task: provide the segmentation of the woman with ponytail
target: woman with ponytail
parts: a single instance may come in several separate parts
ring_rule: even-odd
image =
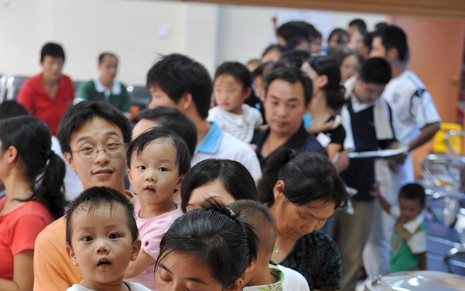
[[[46,124],[32,117],[24,116],[3,120],[0,124],[0,180],[4,185],[7,195],[0,200],[0,290],[32,290],[33,282],[33,250],[35,240],[40,231],[55,219],[63,215],[65,203],[63,181],[65,173],[65,163],[51,149],[51,134]]]
[[[339,286],[341,260],[337,246],[328,236],[318,231],[332,215],[336,209],[344,205],[347,199],[344,185],[336,170],[330,161],[322,155],[317,153],[299,152],[289,149],[283,148],[272,154],[269,159],[258,187],[259,199],[268,206],[276,222],[278,233],[272,257],[272,262],[296,270],[304,276],[312,290],[338,290]]]
[[[336,60],[330,57],[321,56],[313,58],[303,63],[301,69],[312,79],[313,85],[313,97],[309,108],[312,120],[312,124],[308,130],[317,136],[320,142],[326,148],[330,160],[332,161],[338,152],[342,151],[344,141],[346,134],[343,126],[338,115],[345,102],[344,93],[344,88],[340,83],[341,80],[339,68]]]

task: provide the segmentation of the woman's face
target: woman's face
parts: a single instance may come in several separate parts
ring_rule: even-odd
[[[219,179],[216,179],[199,187],[194,189],[192,192],[186,208],[188,212],[189,211],[195,209],[201,208],[204,203],[210,199],[214,198],[216,202],[217,202],[223,205],[227,205],[234,202],[235,200],[231,193],[228,192],[224,186],[223,182]]]
[[[344,82],[351,78],[358,70],[360,65],[357,56],[353,55],[350,55],[343,60],[340,66],[341,81]]]
[[[231,288],[225,288],[216,280],[210,267],[206,265],[194,255],[186,252],[173,251],[168,253],[159,263],[155,272],[155,280],[157,285],[157,289],[162,291],[171,290],[193,290],[211,291],[234,290],[241,290],[242,284],[242,278],[237,279],[235,286]]]
[[[276,221],[279,235],[291,240],[296,240],[306,234],[311,233],[323,227],[327,220],[333,215],[335,206],[334,202],[329,202],[321,199],[313,201],[303,205],[299,205],[289,201],[281,190],[275,186],[275,203],[270,207]],[[282,183],[282,181],[278,181],[277,184]]]

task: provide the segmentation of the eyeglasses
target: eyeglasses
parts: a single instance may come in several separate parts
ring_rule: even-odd
[[[109,155],[113,155],[119,153],[123,150],[125,144],[116,142],[114,142],[106,144],[104,148],[100,149],[97,147],[92,146],[88,145],[78,149],[79,150],[73,151],[71,152],[76,153],[82,158],[87,159],[95,159],[100,151],[104,151]]]

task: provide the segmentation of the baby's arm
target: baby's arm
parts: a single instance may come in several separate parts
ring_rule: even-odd
[[[370,191],[370,195],[376,198],[380,204],[380,205],[385,212],[390,213],[391,207],[390,203],[384,199],[384,198],[381,194],[379,188],[379,184],[377,181],[373,186],[372,191]]]
[[[125,273],[125,278],[131,278],[135,277],[141,273],[149,266],[155,263],[155,260],[148,254],[145,251],[141,249],[135,261],[131,261]]]
[[[427,270],[427,259],[426,252],[423,252],[418,254],[419,256],[419,270]]]

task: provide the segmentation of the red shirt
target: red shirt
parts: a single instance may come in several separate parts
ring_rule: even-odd
[[[72,81],[68,76],[64,75],[60,76],[60,83],[55,98],[53,99],[48,95],[44,89],[42,82],[42,73],[27,79],[21,88],[17,98],[18,102],[22,105],[37,118],[45,122],[49,127],[53,135],[56,135],[61,117],[71,104],[74,97],[74,89]]]
[[[0,216],[0,279],[12,280],[14,275],[14,256],[26,250],[30,250],[34,249],[34,244],[37,236],[48,224],[52,222],[51,214],[44,205],[37,201],[29,201],[14,210]],[[6,202],[6,196],[0,200],[0,209],[3,208]]]

